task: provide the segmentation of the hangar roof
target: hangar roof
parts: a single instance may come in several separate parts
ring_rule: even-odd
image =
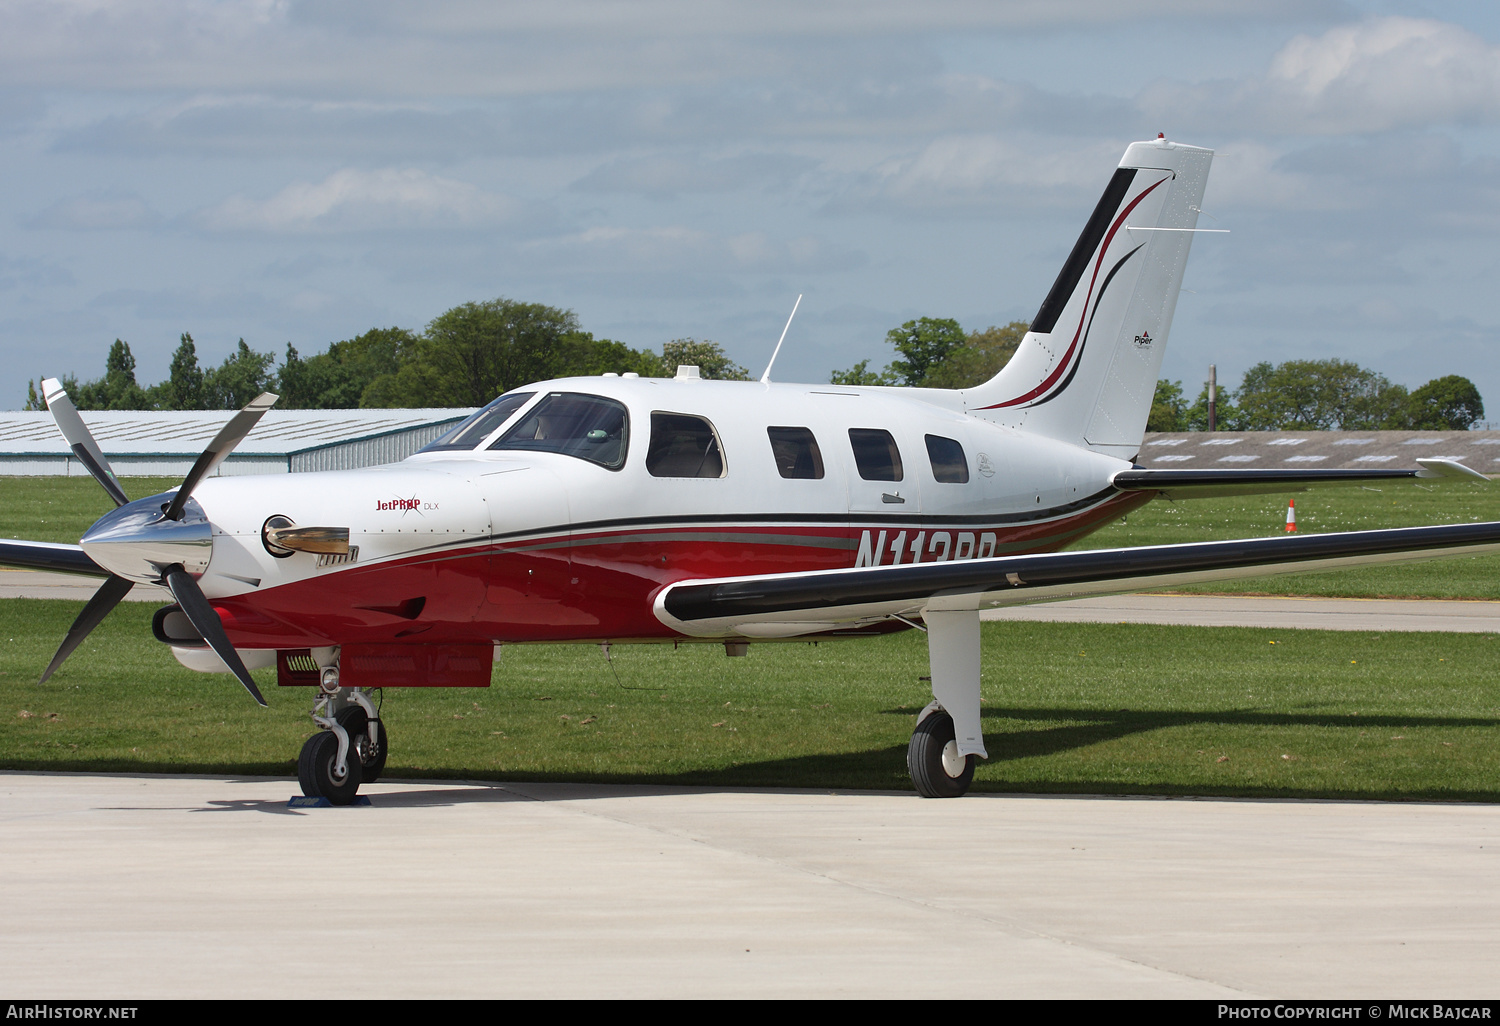
[[[240,455],[285,455],[460,420],[473,413],[474,409],[440,408],[434,409],[270,410],[235,450]],[[236,412],[217,409],[213,411],[85,411],[80,413],[105,455],[197,455]],[[0,455],[69,455],[69,450],[50,413],[33,411],[0,412]]]
[[[1320,469],[1415,468],[1417,457],[1442,457],[1454,459],[1483,474],[1500,474],[1500,432],[1494,431],[1280,431],[1276,432],[1188,432],[1147,434],[1137,462],[1146,468],[1233,468]]]

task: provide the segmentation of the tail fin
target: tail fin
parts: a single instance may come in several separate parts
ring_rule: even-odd
[[[1213,152],[1159,140],[1131,144],[1015,355],[992,380],[963,392],[964,408],[973,415],[1129,459],[1142,441]]]

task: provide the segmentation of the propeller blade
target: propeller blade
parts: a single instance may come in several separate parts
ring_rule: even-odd
[[[111,574],[86,605],[68,631],[61,645],[38,682],[44,684],[91,632],[133,587],[133,581]]]
[[[165,571],[165,580],[181,609],[195,628],[257,702],[264,708],[267,704],[240,658],[227,637],[220,619],[197,583],[184,569],[181,564],[174,564]]]
[[[164,515],[167,520],[181,520],[183,508],[199,482],[225,459],[249,433],[279,397],[275,394],[267,392],[260,395],[248,404],[226,424],[205,449],[187,475]]]
[[[95,479],[107,492],[118,508],[130,501],[119,483],[113,470],[57,378],[43,380],[43,389],[48,409],[73,452]]]

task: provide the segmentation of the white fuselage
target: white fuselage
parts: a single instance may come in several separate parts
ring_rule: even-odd
[[[1108,482],[1124,461],[975,418],[933,401],[954,394],[828,386],[606,377],[550,381],[512,391],[534,394],[471,449],[420,453],[398,464],[360,470],[273,477],[234,477],[205,480],[194,494],[214,528],[212,557],[200,580],[238,648],[283,648],[381,641],[649,640],[678,636],[651,614],[652,598],[666,584],[690,578],[934,561],[1057,549],[1146,499],[1114,492]],[[492,448],[548,395],[595,396],[624,406],[629,422],[614,469],[566,453]],[[660,423],[707,423],[719,455],[710,477],[692,460],[648,466],[654,414],[678,415]],[[303,526],[348,527],[350,557],[297,553],[277,559],[262,542],[262,530],[273,515]],[[820,476],[783,477],[768,428],[809,431],[821,462]],[[856,458],[851,432],[888,433],[899,454],[870,481]],[[935,466],[927,436],[937,438],[946,467]],[[962,467],[955,469],[953,442],[961,448]]]

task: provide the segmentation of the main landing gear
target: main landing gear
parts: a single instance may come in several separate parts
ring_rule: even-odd
[[[928,637],[933,702],[922,711],[908,746],[907,765],[918,794],[930,798],[951,798],[963,795],[972,783],[977,759],[988,757],[982,738],[980,697],[980,633],[976,597],[957,596],[933,600],[922,613]]]
[[[385,727],[365,690],[341,688],[338,683],[338,668],[333,666],[323,669],[319,696],[310,715],[321,730],[305,742],[298,760],[298,778],[304,796],[326,798],[332,805],[349,805],[355,800],[360,784],[377,781],[385,765],[388,745]]]
[[[960,754],[952,717],[933,703],[912,734],[907,753],[908,769],[918,793],[924,797],[959,797],[967,791],[974,777],[976,756]]]

